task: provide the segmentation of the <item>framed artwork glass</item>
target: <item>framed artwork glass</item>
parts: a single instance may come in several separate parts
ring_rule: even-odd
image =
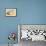
[[[16,16],[16,8],[6,8],[6,16]]]
[[[22,24],[18,25],[18,31],[19,29],[18,34],[20,33],[20,35],[18,35],[18,37],[20,40],[18,41],[22,40],[26,40],[37,41],[46,41],[46,25],[45,24],[41,25],[43,24],[39,25],[41,24]],[[19,38],[19,36],[20,36],[20,37]]]

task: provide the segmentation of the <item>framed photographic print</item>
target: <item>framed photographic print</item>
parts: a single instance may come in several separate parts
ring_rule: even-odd
[[[21,40],[25,40],[38,41],[46,41],[46,25],[44,24],[22,24],[18,25],[18,35],[19,41],[18,39],[19,43]]]
[[[16,8],[6,8],[6,16],[16,16]]]

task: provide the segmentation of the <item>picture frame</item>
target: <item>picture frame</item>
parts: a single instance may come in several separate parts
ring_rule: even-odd
[[[9,17],[13,16],[11,17],[17,16],[17,9],[15,8],[6,8],[5,11],[5,15],[7,16],[11,16]]]
[[[46,24],[20,24],[18,25],[18,37],[19,39],[18,40],[20,42],[21,40],[31,40],[31,41],[46,41]],[[26,35],[24,34],[25,31],[27,32]],[[27,38],[24,37],[27,36]],[[21,32],[24,31],[23,33]],[[28,30],[28,33],[27,30]],[[38,35],[40,35],[38,36]],[[23,34],[24,34],[24,35]]]

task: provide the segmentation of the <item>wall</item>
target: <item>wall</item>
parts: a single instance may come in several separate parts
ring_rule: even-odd
[[[17,28],[17,24],[46,24],[46,0],[0,0],[0,44],[3,43],[1,44],[6,43],[8,43],[8,41],[7,37],[10,31],[11,32],[18,32]],[[17,8],[17,16],[15,17],[6,17],[5,14],[5,8]],[[16,42],[17,42],[17,41],[16,40]]]
[[[21,23],[20,22],[21,10],[21,2],[16,0],[0,0],[0,44],[7,44],[8,42],[8,34],[11,32],[16,32],[16,35],[18,31],[17,28],[17,24]],[[15,17],[6,17],[5,14],[5,8],[17,8],[17,16]],[[17,43],[17,39],[15,42]]]
[[[21,24],[46,24],[46,0],[30,0],[26,1],[23,1],[22,6],[23,9],[21,19]]]

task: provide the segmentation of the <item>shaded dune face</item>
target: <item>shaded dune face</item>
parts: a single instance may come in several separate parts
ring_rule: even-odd
[[[14,10],[9,10],[6,14],[10,16],[15,16],[16,14]]]

